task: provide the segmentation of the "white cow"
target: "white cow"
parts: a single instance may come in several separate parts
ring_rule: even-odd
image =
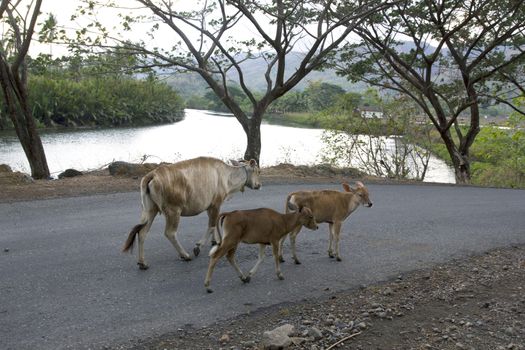
[[[165,215],[166,223],[164,234],[174,246],[183,260],[191,260],[191,258],[177,240],[177,229],[181,216],[195,216],[206,210],[209,218],[208,229],[193,251],[196,257],[200,252],[200,246],[206,243],[214,233],[221,205],[229,196],[238,191],[244,191],[245,186],[254,189],[258,189],[262,186],[259,177],[260,172],[256,160],[236,162],[232,161],[233,165],[229,165],[218,159],[206,157],[201,157],[167,165],[162,165],[145,175],[141,181],[142,215],[140,224],[133,227],[123,247],[124,252],[130,251],[133,247],[136,235],[138,235],[139,249],[138,263],[140,270],[149,268],[144,259],[144,241],[156,215],[160,212]]]

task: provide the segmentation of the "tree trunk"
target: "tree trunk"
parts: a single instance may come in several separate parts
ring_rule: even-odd
[[[453,166],[455,174],[456,183],[461,184],[466,184],[470,183],[471,178],[470,167],[470,161],[468,155],[468,150],[461,151],[456,147],[449,131],[445,132],[446,133],[441,133],[441,137],[444,142],[448,152],[452,161]]]
[[[0,73],[2,73],[0,81],[4,95],[7,112],[14,126],[16,132],[28,161],[31,169],[31,176],[35,179],[46,179],[50,177],[50,173],[47,162],[43,146],[40,138],[38,134],[34,120],[29,108],[25,92],[20,95],[25,98],[17,99],[12,87],[14,83],[9,80],[5,65]]]
[[[244,157],[246,160],[255,159],[259,165],[260,164],[261,142],[261,133],[260,128],[261,122],[261,118],[255,118],[255,114],[251,119],[249,124],[250,126],[248,132],[246,133],[247,139],[247,145]]]

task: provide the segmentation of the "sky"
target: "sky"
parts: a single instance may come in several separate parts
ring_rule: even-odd
[[[76,0],[44,0],[42,4],[40,20],[42,21],[47,18],[49,14],[53,14],[57,20],[59,26],[65,28],[73,35],[75,30],[85,27],[90,21],[85,18],[78,18],[71,22],[71,17],[76,11],[78,7],[83,2]],[[132,31],[125,34],[134,39],[141,38],[147,40],[148,45],[168,48],[175,44],[176,40],[172,29],[161,26],[159,30],[156,34],[154,41],[146,37],[145,32],[150,28],[151,24],[147,25],[135,25],[132,26]],[[118,11],[114,9],[107,8],[97,11],[97,19],[107,27],[112,34],[121,30],[120,24],[121,20],[118,16]],[[32,44],[31,53],[51,53],[55,56],[61,56],[67,54],[67,48],[54,45],[51,49],[49,44],[41,44],[34,41]],[[179,10],[188,10],[195,6],[196,1],[190,0],[173,1]],[[236,39],[251,38],[255,33],[253,29],[244,28],[244,30],[235,30]],[[136,9],[138,5],[135,1],[129,0],[116,0],[130,9],[134,8],[134,13],[137,13]],[[144,10],[143,13],[150,14],[150,10]]]

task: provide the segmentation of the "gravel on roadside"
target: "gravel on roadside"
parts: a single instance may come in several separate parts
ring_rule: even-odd
[[[280,348],[270,344],[263,334],[285,324],[288,330],[286,348],[291,349],[456,349],[525,350],[525,246],[514,246],[494,250],[462,260],[457,260],[431,268],[397,276],[386,282],[337,293],[326,290],[326,295],[322,298],[284,305],[278,305],[214,324],[207,327],[196,329],[189,325],[154,339],[148,339],[121,345],[120,349],[245,349]]]

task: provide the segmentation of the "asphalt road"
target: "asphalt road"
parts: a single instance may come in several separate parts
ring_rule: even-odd
[[[141,272],[136,266],[136,255],[122,254],[120,250],[130,228],[138,222],[140,214],[139,193],[129,193],[0,204],[0,349],[76,349],[112,347],[172,331],[190,324],[198,327],[254,310],[284,302],[293,302],[384,280],[405,272],[498,247],[525,243],[525,191],[468,187],[410,185],[370,185],[369,190],[374,204],[372,208],[361,207],[345,222],[341,244],[342,263],[327,257],[328,232],[326,223],[316,232],[304,230],[298,237],[297,248],[302,265],[292,265],[287,243],[285,247],[284,282],[276,278],[269,248],[264,262],[250,283],[243,285],[225,259],[218,264],[211,283],[216,293],[207,294],[203,285],[208,259],[206,250],[192,262],[182,262],[163,234],[164,218],[158,217],[146,241],[145,255],[151,269]],[[225,203],[223,210],[265,206],[282,211],[287,192],[300,189],[339,188],[334,185],[269,185],[258,191],[247,190]],[[202,215],[182,219],[179,238],[189,252],[205,228],[208,217]],[[246,272],[256,262],[257,246],[242,245],[237,252],[237,261]]]

